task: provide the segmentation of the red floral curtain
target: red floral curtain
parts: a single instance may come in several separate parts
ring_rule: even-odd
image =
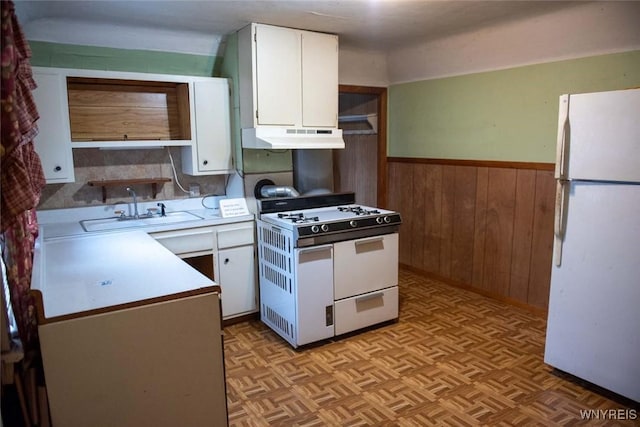
[[[11,300],[21,339],[26,351],[37,347],[37,333],[33,303],[29,293],[30,287],[34,244],[38,229],[34,210],[39,202],[41,190],[45,182],[40,160],[34,149],[33,140],[38,131],[35,121],[39,118],[31,92],[36,86],[32,76],[29,60],[31,52],[17,20],[13,2],[9,0],[2,0],[1,21],[1,139],[1,208],[2,254],[7,270],[7,279],[11,294]]]

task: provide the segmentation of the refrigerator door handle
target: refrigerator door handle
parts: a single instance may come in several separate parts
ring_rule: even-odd
[[[559,102],[559,111],[556,159],[555,178],[560,179],[567,179],[567,166],[569,155],[568,151],[569,149],[570,128],[569,117],[569,95],[561,95]]]
[[[566,213],[568,201],[568,194],[570,187],[570,181],[557,179],[556,194],[555,219],[554,226],[554,262],[556,266],[560,266],[562,257],[562,246],[564,238],[566,225]]]

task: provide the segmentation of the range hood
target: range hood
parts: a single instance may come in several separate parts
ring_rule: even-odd
[[[323,128],[319,129],[305,128],[255,127],[242,129],[242,147],[252,149],[343,149],[345,145],[342,135],[342,130],[337,128]]]

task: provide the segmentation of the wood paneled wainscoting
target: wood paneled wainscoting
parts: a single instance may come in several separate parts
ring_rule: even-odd
[[[547,310],[552,259],[553,229],[555,198],[554,164],[544,163],[478,161],[389,157],[388,162],[388,207],[401,213],[403,221],[400,232],[400,262],[403,266],[428,276],[543,313]]]

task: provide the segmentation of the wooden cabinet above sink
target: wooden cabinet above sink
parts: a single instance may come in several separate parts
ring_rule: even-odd
[[[71,143],[98,141],[187,141],[191,139],[188,83],[121,79],[106,79],[75,77],[67,77],[67,89],[69,108]]]

